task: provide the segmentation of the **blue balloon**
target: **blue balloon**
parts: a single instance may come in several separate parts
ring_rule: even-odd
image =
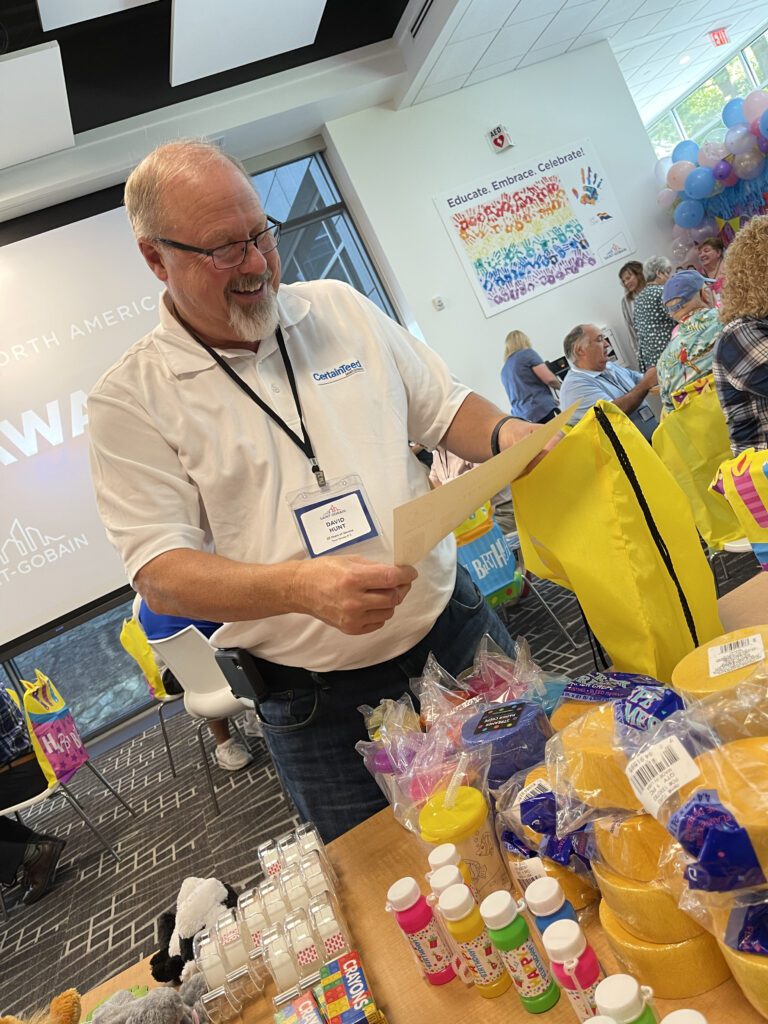
[[[685,140],[678,143],[672,152],[672,162],[687,161],[696,164],[698,160],[699,147],[696,143],[690,140]]]
[[[766,110],[761,116],[759,120],[759,125],[760,131],[762,136],[768,138],[768,110]]]
[[[743,112],[743,100],[740,98],[734,98],[726,103],[722,112],[722,120],[725,126],[730,128],[742,123],[746,123],[746,119]]]
[[[680,202],[675,209],[674,214],[674,220],[677,225],[684,228],[691,229],[696,227],[700,224],[704,217],[704,207],[702,203],[696,200],[687,199]]]
[[[694,200],[700,200],[709,197],[712,193],[715,187],[716,181],[715,175],[711,169],[706,167],[698,167],[689,173],[685,181],[685,193],[688,198]]]

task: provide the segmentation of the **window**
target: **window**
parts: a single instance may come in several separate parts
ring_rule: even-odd
[[[752,89],[740,56],[737,54],[722,68],[681,102],[675,105],[674,110],[686,137],[697,141],[719,120],[724,104],[735,97],[745,95]]]
[[[283,268],[282,279],[285,283],[330,278],[347,282],[378,305],[388,315],[397,319],[395,311],[381,283],[321,154],[315,155],[254,176],[254,182],[267,212],[283,224],[279,249]]]
[[[132,594],[125,602],[74,627],[14,657],[13,665],[23,679],[34,680],[37,667],[53,681],[70,708],[81,736],[86,739],[135,714],[152,703],[147,682],[133,659],[122,648],[119,639],[123,619],[131,617]]]
[[[682,136],[676,120],[671,113],[668,113],[658,120],[648,129],[648,133],[658,158],[662,158],[671,154],[678,142],[682,141]]]
[[[763,87],[768,81],[768,32],[766,32],[747,47],[745,48],[744,52],[746,59],[758,85]]]

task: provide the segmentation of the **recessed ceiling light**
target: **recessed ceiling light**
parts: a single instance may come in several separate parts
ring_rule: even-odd
[[[682,67],[683,66],[687,65],[692,59],[690,55],[687,54],[680,58],[679,63]]]

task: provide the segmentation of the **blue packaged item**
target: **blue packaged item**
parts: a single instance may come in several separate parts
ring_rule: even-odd
[[[488,781],[490,789],[497,789],[517,772],[529,768],[543,760],[546,742],[554,732],[541,704],[521,700],[497,705],[487,705],[465,723],[462,728],[462,743],[469,751],[488,744],[492,750]]]
[[[667,828],[689,855],[695,858],[695,862],[686,868],[686,875],[690,888],[714,892],[722,892],[761,885],[766,879],[751,841],[747,832],[720,800],[716,790],[699,790],[678,809],[669,820]]]
[[[745,905],[735,908],[730,914],[724,937],[725,944],[735,950],[741,952],[762,955],[768,955],[768,903],[758,902],[753,905]],[[765,899],[765,893],[754,896],[758,900]]]
[[[632,686],[629,692],[616,701],[613,706],[614,710],[615,733],[617,741],[627,755],[631,756],[646,739],[648,733],[675,712],[685,710],[684,702],[678,693],[659,684],[641,684]]]

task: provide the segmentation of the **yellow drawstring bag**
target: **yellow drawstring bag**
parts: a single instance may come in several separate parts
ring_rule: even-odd
[[[736,516],[720,496],[710,491],[710,483],[720,464],[730,453],[727,425],[715,391],[708,387],[697,391],[689,390],[687,400],[665,417],[653,435],[652,443],[654,449],[688,498],[698,530],[709,547],[720,551],[724,544],[744,537],[744,531]]]
[[[24,687],[23,707],[26,723],[36,758],[50,786],[57,781],[67,783],[75,773],[88,759],[88,754],[77,729],[71,712],[52,681],[37,668],[35,682],[21,680]]]
[[[763,569],[768,571],[768,451],[749,448],[740,453],[737,457],[723,461],[717,471],[711,487],[716,496],[724,496],[740,526],[739,535],[748,539]]]
[[[123,620],[120,636],[120,643],[126,651],[138,664],[145,678],[152,695],[158,699],[166,699],[169,695],[166,690],[160,671],[144,632],[135,618]]]
[[[578,422],[572,431],[529,473],[511,484],[525,566],[536,574],[574,591],[589,624],[617,670],[646,674],[668,683],[675,665],[691,650],[722,632],[717,610],[714,580],[698,538],[688,500],[640,432],[614,404],[601,401]]]

